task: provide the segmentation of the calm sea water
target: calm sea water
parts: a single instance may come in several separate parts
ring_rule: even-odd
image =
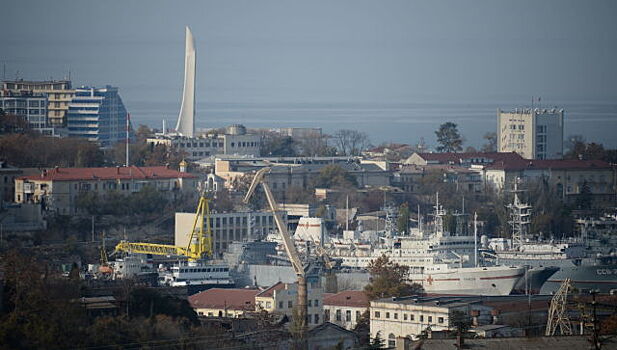
[[[328,104],[310,103],[221,103],[197,104],[197,128],[214,128],[240,123],[250,128],[304,127],[321,127],[325,133],[331,133],[341,128],[359,130],[368,133],[373,144],[385,142],[417,143],[422,137],[430,145],[435,143],[434,132],[441,123],[448,121],[456,122],[468,145],[479,147],[483,142],[482,136],[487,132],[494,132],[496,128],[496,112],[498,107],[507,110],[523,105],[509,102],[471,103],[412,103],[390,104],[366,103],[332,103]],[[580,102],[563,102],[556,104],[566,110],[564,135],[581,134],[589,141],[601,142],[609,147],[617,147],[617,102],[605,101],[584,101]],[[174,103],[133,102],[128,104],[135,124],[146,124],[152,127],[161,128],[163,119],[167,120],[168,127],[172,128],[175,124],[179,107]],[[542,105],[544,109],[553,105]]]

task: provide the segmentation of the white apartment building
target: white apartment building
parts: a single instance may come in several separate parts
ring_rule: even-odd
[[[564,109],[543,109],[537,108],[533,109],[523,108],[508,112],[498,110],[498,125],[497,134],[498,152],[516,152],[526,159],[561,159],[563,156]]]
[[[264,310],[270,313],[277,313],[284,314],[291,319],[293,316],[293,309],[296,304],[297,298],[297,283],[290,284],[288,283],[279,282],[266,289],[255,296],[256,311]],[[323,323],[323,292],[319,283],[311,283],[307,281],[307,301],[308,311],[307,316],[308,322],[308,326],[312,328]]]
[[[425,331],[430,328],[431,331],[441,331],[450,329],[450,321],[449,317],[452,311],[460,311],[470,315],[474,310],[479,324],[485,324],[490,323],[492,319],[491,312],[492,308],[482,305],[480,299],[449,297],[414,297],[391,298],[379,299],[370,303],[370,333],[372,338],[379,337],[385,340],[386,345],[390,347],[396,346],[396,338],[405,338],[416,339]]]
[[[350,330],[354,329],[358,322],[369,307],[369,302],[365,293],[361,291],[348,290],[333,294],[328,295],[324,297],[324,321],[336,324],[346,329]]]
[[[216,254],[221,254],[226,251],[230,243],[235,241],[240,242],[263,238],[270,232],[278,232],[276,226],[272,213],[268,211],[248,211],[244,212],[211,213],[211,226],[213,238],[213,249]],[[187,246],[191,229],[195,218],[195,213],[181,213],[179,212],[175,214],[175,245],[180,246]],[[285,212],[278,212],[283,220],[285,225],[287,225],[287,216]]]

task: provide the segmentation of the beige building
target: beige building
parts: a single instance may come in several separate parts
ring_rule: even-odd
[[[519,179],[523,181],[547,181],[562,198],[566,199],[580,194],[586,185],[592,195],[609,197],[615,195],[617,187],[617,178],[616,174],[617,168],[604,161],[594,160],[525,160],[521,161],[503,162],[493,164],[484,168],[484,175],[485,182],[499,190],[512,189],[515,181]]]
[[[193,192],[197,190],[198,179],[196,175],[177,171],[164,166],[150,167],[145,167],[129,166],[131,167],[79,168],[56,168],[42,171],[40,175],[24,176],[15,179],[15,203],[43,203],[45,209],[64,215],[72,215],[77,214],[76,199],[81,193],[94,192],[102,196],[112,193],[118,193],[126,195],[137,192],[146,186],[150,186],[166,194],[170,197],[174,197],[177,191],[186,191]]]
[[[434,332],[450,329],[450,316],[452,311],[460,311],[468,315],[475,314],[477,324],[486,324],[492,322],[491,308],[482,305],[479,299],[451,297],[414,297],[391,298],[381,299],[370,302],[370,330],[371,338],[379,337],[385,340],[385,344],[390,347],[397,346],[397,338],[417,339],[421,334],[429,329]]]
[[[191,306],[199,316],[210,317],[226,317],[239,318],[255,311],[255,296],[261,291],[257,289],[232,289],[212,288],[190,296],[189,295],[188,300]]]
[[[15,91],[30,91],[44,93],[47,97],[47,112],[48,124],[54,128],[66,126],[66,114],[70,103],[75,95],[75,91],[71,86],[71,81],[67,80],[49,81],[29,81],[18,80],[14,81],[2,81],[2,90]]]
[[[563,147],[564,113],[563,109],[544,109],[536,108],[534,109],[516,109],[511,112],[505,112],[498,109],[498,127],[497,134],[498,152],[518,152],[523,158],[530,159],[561,159],[563,156]]]
[[[264,310],[271,313],[275,313],[284,314],[291,319],[293,316],[293,309],[296,303],[297,297],[297,283],[290,284],[279,282],[259,293],[255,297],[256,311]],[[308,283],[307,303],[308,309],[307,318],[309,327],[313,327],[323,323],[323,300],[322,289],[320,285],[312,283]]]
[[[268,211],[246,211],[248,212],[211,213],[211,226],[213,237],[213,249],[216,254],[221,254],[226,251],[230,243],[235,241],[239,242],[265,238],[266,235],[271,232],[278,232],[272,213]],[[180,246],[187,246],[191,229],[195,219],[195,213],[181,213],[177,212],[175,216],[175,245]],[[285,212],[278,212],[286,225],[287,216]]]
[[[344,291],[334,294],[329,294],[324,297],[324,321],[336,324],[346,329],[351,330],[355,327],[362,316],[369,309],[369,301],[366,295],[363,291]]]

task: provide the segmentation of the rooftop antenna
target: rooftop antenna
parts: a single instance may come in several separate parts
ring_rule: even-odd
[[[6,63],[3,63],[3,80],[6,80]]]
[[[126,124],[126,157],[125,166],[128,167],[129,167],[129,141],[130,117],[130,113],[127,113]]]

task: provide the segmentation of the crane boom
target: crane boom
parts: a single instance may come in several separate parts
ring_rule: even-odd
[[[212,238],[208,198],[202,193],[200,198],[188,243],[186,247],[171,245],[148,243],[142,243],[130,242],[123,240],[118,243],[115,248],[114,253],[120,252],[161,255],[173,255],[184,256],[193,261],[212,256]]]
[[[284,246],[295,272],[299,276],[304,276],[305,274],[304,268],[300,259],[297,251],[291,237],[278,212],[278,207],[270,188],[264,180],[264,175],[270,171],[270,168],[262,168],[255,175],[247,193],[244,199],[244,203],[248,203],[258,184],[261,183],[278,229],[283,239]]]
[[[271,191],[264,178],[265,174],[269,172],[271,168],[267,167],[257,171],[244,199],[244,203],[248,203],[258,184],[261,183],[278,229],[283,239],[284,246],[293,268],[297,276],[297,306],[298,314],[293,317],[300,332],[300,336],[303,346],[301,347],[306,348],[307,344],[304,340],[306,333],[308,311],[307,302],[307,283],[305,274],[305,270],[303,266],[298,253],[285,225],[279,215],[277,204]]]

